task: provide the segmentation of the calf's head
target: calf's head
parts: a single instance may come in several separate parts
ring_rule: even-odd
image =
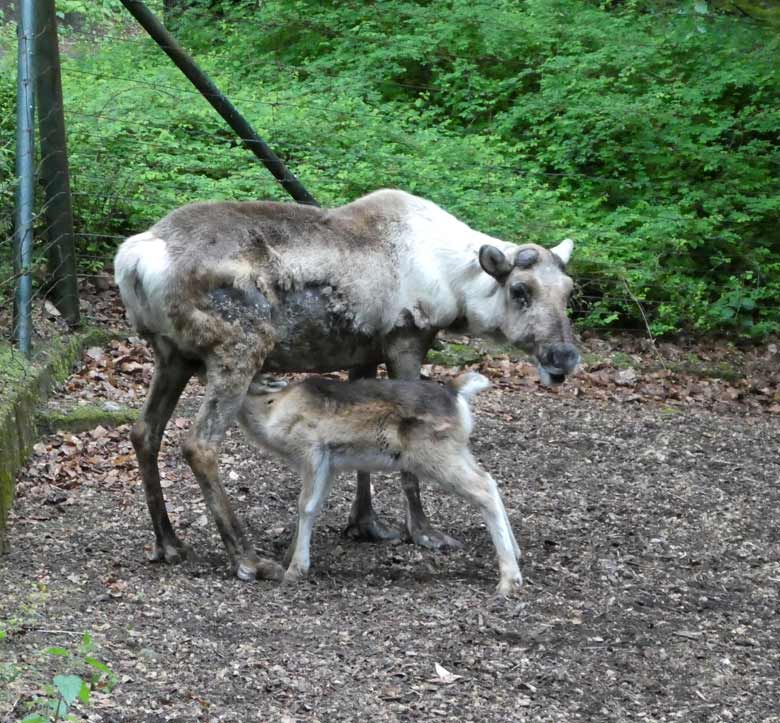
[[[573,241],[566,239],[550,250],[533,244],[523,245],[507,254],[493,245],[483,245],[479,252],[479,263],[483,270],[498,282],[499,305],[498,328],[507,339],[535,356],[541,381],[546,385],[560,384],[575,369],[581,358],[575,346],[570,323],[567,314],[567,307],[573,284],[565,269],[573,248]]]

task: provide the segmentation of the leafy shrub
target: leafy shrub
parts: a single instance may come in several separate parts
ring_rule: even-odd
[[[266,0],[262,3],[207,0],[182,3],[190,9],[176,18],[177,36],[323,205],[342,203],[379,186],[398,186],[433,199],[480,230],[512,240],[550,244],[569,234],[579,241],[573,268],[581,290],[575,306],[584,324],[597,327],[644,326],[646,316],[654,334],[719,331],[757,339],[780,330],[780,138],[780,87],[777,62],[780,38],[770,23],[716,10],[702,0],[690,4],[569,0],[467,0],[322,3],[311,0]],[[99,265],[111,255],[120,235],[139,229],[186,201],[210,198],[285,198],[284,193],[152,42],[135,34],[72,50],[63,68],[73,180],[83,263]]]

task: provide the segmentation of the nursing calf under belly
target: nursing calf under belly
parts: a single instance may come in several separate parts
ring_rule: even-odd
[[[286,580],[295,579],[309,571],[310,563],[309,549],[314,523],[329,493],[335,473],[346,471],[401,471],[432,480],[443,489],[459,495],[482,512],[497,552],[500,574],[498,592],[505,596],[522,584],[518,563],[520,553],[494,479],[475,461],[468,445],[472,424],[468,398],[490,385],[485,377],[475,373],[463,374],[446,388],[430,381],[386,381],[364,380],[348,384],[325,379],[314,379],[284,387],[260,374],[253,383],[238,418],[252,441],[280,455],[301,473],[302,481],[295,537],[290,549]]]

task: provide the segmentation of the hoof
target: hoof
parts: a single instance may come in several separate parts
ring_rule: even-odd
[[[247,583],[257,579],[280,580],[284,577],[284,570],[281,565],[272,560],[252,555],[242,558],[239,562],[236,569],[236,576]]]
[[[308,571],[294,564],[291,564],[284,573],[283,580],[283,584],[294,584],[298,582],[306,575]]]
[[[171,540],[161,542],[155,542],[152,552],[146,556],[150,562],[164,562],[170,564],[180,564],[186,559],[186,550],[184,545],[176,537]]]
[[[520,591],[522,587],[522,577],[520,573],[517,573],[517,575],[513,577],[501,580],[498,585],[496,591],[496,596],[501,599],[505,599]]]
[[[401,537],[400,532],[387,526],[383,523],[375,516],[371,516],[356,520],[350,520],[348,525],[345,529],[342,534],[352,540],[362,542],[390,542],[399,541]]]
[[[414,531],[407,530],[407,539],[417,545],[435,551],[441,551],[449,549],[462,549],[463,543],[456,539],[442,532],[427,526]]]

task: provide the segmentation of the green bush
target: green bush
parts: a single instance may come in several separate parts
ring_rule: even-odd
[[[9,303],[13,293],[13,262],[11,237],[13,229],[15,158],[16,98],[15,75],[9,62],[0,57],[0,303],[4,306]],[[0,33],[0,40],[6,37],[8,33]]]
[[[379,186],[397,186],[433,199],[480,230],[512,240],[551,244],[570,234],[579,242],[573,269],[581,290],[575,306],[583,324],[598,327],[644,326],[646,316],[655,334],[723,332],[756,339],[780,331],[780,146],[779,36],[770,22],[714,9],[703,0],[687,3],[472,0],[362,3],[266,0],[262,2],[193,2],[176,20],[177,36],[323,205],[342,203]],[[122,30],[100,44],[79,46],[74,33],[63,73],[76,210],[83,264],[102,265],[123,234],[140,229],[186,201],[213,198],[286,198],[284,193],[152,42]]]

